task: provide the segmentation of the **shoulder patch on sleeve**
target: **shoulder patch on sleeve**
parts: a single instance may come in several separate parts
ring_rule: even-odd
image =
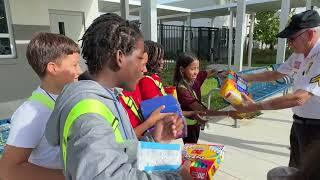
[[[315,77],[311,78],[310,83],[310,84],[313,83],[318,83],[319,87],[320,85],[320,74],[316,75]]]

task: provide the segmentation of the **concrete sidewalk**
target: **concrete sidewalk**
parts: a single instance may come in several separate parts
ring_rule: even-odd
[[[292,123],[292,114],[291,109],[284,109],[286,110],[263,111],[263,114],[252,120],[240,120],[240,128],[233,128],[233,120],[230,118],[225,118],[217,121],[213,120],[209,123],[209,128],[207,128],[201,132],[199,143],[218,144],[222,144],[226,146],[225,159],[214,179],[219,180],[233,180],[237,179],[246,180],[261,180],[266,179],[267,172],[271,169],[278,166],[287,166],[289,159],[289,136]]]

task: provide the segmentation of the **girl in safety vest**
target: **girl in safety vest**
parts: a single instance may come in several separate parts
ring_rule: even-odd
[[[165,106],[161,106],[152,113],[148,119],[144,120],[141,114],[140,104],[142,100],[145,100],[160,96],[166,95],[160,78],[158,74],[162,71],[164,62],[163,58],[164,54],[164,50],[160,44],[150,41],[145,41],[145,51],[144,56],[148,72],[140,81],[135,90],[131,92],[127,91],[123,91],[123,96],[121,96],[120,101],[126,110],[128,114],[131,123],[138,138],[143,136],[144,132],[156,124],[160,120],[165,116],[169,113],[161,113]],[[184,111],[183,114],[185,116],[190,116],[195,115],[199,113],[198,111]]]
[[[230,116],[233,118],[237,118],[235,111],[219,111],[207,110],[207,108],[201,101],[201,93],[200,89],[205,79],[218,75],[218,72],[215,70],[199,71],[199,60],[191,53],[183,53],[178,56],[176,61],[176,65],[174,75],[174,83],[177,88],[177,92],[178,100],[181,105],[182,111],[205,111],[207,116]],[[198,116],[193,116],[191,119],[187,118],[187,126],[188,133],[187,137],[183,138],[184,143],[197,143],[199,137],[200,129],[201,124],[206,123]]]
[[[163,119],[164,116],[168,115],[168,113],[160,113],[160,111],[164,109],[164,105],[158,108],[152,113],[148,119],[144,120],[142,115],[141,112],[140,105],[141,101],[141,97],[139,85],[137,85],[135,91],[123,91],[122,94],[124,94],[120,97],[120,101],[123,106],[127,112],[132,126],[134,129],[135,133],[138,138],[140,138],[143,136],[144,132],[150,128],[155,125],[155,124],[158,120]],[[148,60],[148,56],[147,51],[148,48],[145,43],[145,49],[144,58],[146,64]]]
[[[148,61],[146,66],[147,68],[147,72],[143,78],[139,81],[139,86],[142,100],[145,100],[160,96],[166,95],[162,83],[160,76],[159,78],[159,73],[161,73],[163,69],[164,63],[164,51],[163,47],[159,44],[155,42],[151,41],[145,41],[145,46],[147,47]]]

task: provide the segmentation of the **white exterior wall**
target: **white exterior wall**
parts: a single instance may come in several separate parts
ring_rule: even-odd
[[[84,12],[85,20],[86,27],[88,27],[94,19],[100,15],[98,8],[98,0],[54,0],[45,0],[49,2],[48,5],[49,9],[63,10],[70,11],[77,11]]]
[[[222,27],[228,27],[229,19],[229,15],[227,16],[223,16],[215,17],[213,23],[213,27],[221,28]]]
[[[13,24],[28,25],[50,25],[49,21],[48,4],[48,0],[26,0],[28,1],[22,0],[9,0],[11,12],[12,22]]]
[[[82,12],[84,13],[85,21],[85,26],[88,27],[94,19],[100,15],[98,11],[98,0],[9,0],[10,10],[10,14],[7,16],[11,16],[12,22],[14,39],[16,43],[16,52],[17,50],[16,58],[5,58],[7,59],[0,58],[0,82],[2,83],[0,87],[0,103],[12,101],[25,98],[31,95],[31,93],[39,84],[39,79],[32,69],[29,65],[25,56],[27,44],[35,32],[39,31],[46,32],[50,32],[50,27],[49,10],[60,10]],[[7,118],[5,117],[0,117],[0,118]]]
[[[84,12],[85,16],[86,27],[88,27],[95,18],[99,16],[98,7],[98,0],[40,0],[27,0],[27,2],[22,0],[9,0],[11,10],[12,24],[29,25],[45,25],[50,26],[49,13],[49,9],[59,10],[74,11]]]

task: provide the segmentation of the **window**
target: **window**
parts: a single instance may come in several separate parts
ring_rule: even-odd
[[[0,0],[0,58],[13,58],[16,56],[14,42],[12,30],[11,25],[11,21],[9,11],[9,7],[8,0]]]

